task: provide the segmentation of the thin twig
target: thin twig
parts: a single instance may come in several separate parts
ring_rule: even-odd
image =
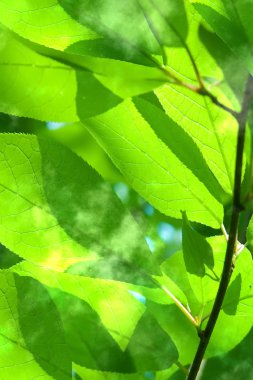
[[[192,91],[198,93],[199,93],[200,90],[199,87],[190,83],[182,81],[181,79],[177,78],[177,76],[173,74],[171,70],[167,69],[169,68],[165,66],[162,66],[161,69],[165,75],[169,77],[173,82],[169,82],[172,84],[180,85],[181,86],[187,88]]]
[[[170,83],[173,84],[181,86],[186,88],[200,95],[210,98],[213,103],[214,104],[225,111],[228,112],[237,119],[239,117],[239,113],[235,111],[231,108],[222,103],[211,93],[205,88],[201,86],[201,87],[195,85],[187,82],[185,82],[176,77],[167,67],[163,66],[161,69],[173,82]]]
[[[217,106],[225,111],[229,112],[232,115],[237,119],[240,117],[240,113],[239,113],[235,111],[231,108],[220,102],[216,96],[215,96],[205,88],[199,88],[201,89],[197,92],[200,94],[204,96],[206,96],[210,98],[213,103],[213,104],[217,105]]]
[[[240,197],[241,193],[242,166],[245,137],[246,122],[251,100],[253,96],[253,77],[249,76],[245,92],[241,111],[237,118],[238,122],[238,132],[236,156],[235,175],[233,197],[233,205],[229,236],[227,244],[226,254],[222,274],[221,279],[214,303],[212,310],[205,329],[200,335],[200,342],[188,376],[186,380],[196,380],[197,375],[210,339],[218,318],[234,267],[233,260],[234,255],[237,243],[237,238],[239,218],[240,213],[242,210]]]
[[[177,298],[165,287],[167,286],[162,286],[162,288],[170,297],[176,305],[181,310],[194,326],[198,328],[199,327],[197,322],[193,316],[191,314]]]

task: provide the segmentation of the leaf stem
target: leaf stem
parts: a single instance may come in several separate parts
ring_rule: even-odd
[[[233,197],[233,204],[231,221],[225,259],[223,269],[219,286],[210,316],[207,323],[205,330],[200,333],[200,342],[191,367],[188,375],[187,380],[195,380],[199,371],[206,350],[215,326],[221,309],[222,305],[230,280],[234,267],[233,258],[237,244],[237,240],[239,217],[242,210],[241,202],[240,198],[241,194],[242,166],[245,137],[246,123],[248,113],[253,94],[253,77],[249,76],[244,95],[241,111],[237,117],[238,125],[238,131],[236,155],[235,174]]]
[[[188,369],[182,365],[178,360],[176,363],[175,361],[175,364],[181,371],[182,372],[187,375],[188,373]]]
[[[214,104],[225,111],[228,112],[237,119],[239,119],[238,118],[240,114],[229,107],[222,103],[210,92],[205,88],[203,82],[202,82],[201,86],[197,86],[190,83],[185,82],[176,77],[167,67],[163,66],[162,65],[161,69],[163,72],[173,80],[174,81],[170,83],[184,87],[194,92],[206,97],[210,98],[213,103]]]
[[[229,237],[229,236],[223,223],[222,222],[221,229],[221,230],[226,240],[227,242]]]
[[[177,298],[168,290],[166,286],[162,286],[162,288],[170,297],[178,307],[185,315],[190,321],[194,326],[198,328],[199,326],[196,320],[191,314]]]

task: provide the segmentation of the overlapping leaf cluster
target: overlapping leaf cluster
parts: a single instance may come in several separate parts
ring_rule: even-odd
[[[108,174],[96,161],[88,160],[94,168],[67,148],[41,136],[5,133],[0,134],[0,242],[3,246],[1,254],[9,263],[2,266],[0,274],[0,378],[4,380],[42,378],[47,379],[134,380],[149,379],[164,380],[173,377],[176,370],[191,363],[199,340],[198,334],[205,325],[210,314],[222,271],[226,241],[220,230],[230,211],[234,177],[237,123],[232,113],[239,111],[246,77],[253,72],[252,54],[253,38],[247,1],[231,1],[147,0],[75,0],[0,0],[0,111],[11,115],[47,121],[69,123],[69,128],[86,128],[109,158],[107,165],[155,208],[165,215],[182,220],[182,250],[161,263],[149,249],[140,226],[114,193],[107,180]],[[207,357],[223,354],[238,344],[251,329],[253,320],[253,268],[251,254],[238,243],[235,268],[222,310],[207,352]],[[250,131],[248,127],[243,171],[244,175],[243,188],[246,205],[250,204],[252,165]],[[253,221],[248,228],[248,247],[252,249]],[[207,239],[197,231],[203,229],[213,235]],[[71,148],[72,141],[64,141]]]

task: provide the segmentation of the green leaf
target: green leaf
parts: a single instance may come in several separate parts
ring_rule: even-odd
[[[252,324],[253,297],[252,296],[252,277],[253,263],[250,253],[244,249],[237,258],[235,267],[227,294],[210,342],[207,351],[206,357],[210,357],[223,354],[237,345],[247,334],[251,328]],[[224,237],[218,236],[207,239],[213,250],[214,264],[212,271],[206,268],[206,272],[204,277],[189,273],[183,265],[183,253],[179,252],[175,254],[162,265],[162,269],[165,274],[170,277],[172,283],[163,281],[166,287],[182,304],[202,326],[203,329],[207,322],[218,288],[218,278],[221,274],[226,247],[226,243]],[[185,364],[192,361],[192,353],[197,348],[197,344],[195,340],[189,336],[184,339],[189,339],[185,349],[181,345],[181,334],[187,335],[187,324],[191,326],[191,323],[175,304],[172,315],[175,313],[181,315],[181,319],[180,326],[178,325],[179,317],[171,316],[172,320],[169,326],[167,319],[168,312],[162,310],[173,306],[161,305],[155,303],[152,307],[155,315],[162,326],[170,335],[176,345],[180,355],[179,359]],[[180,295],[177,287],[184,292],[186,299]],[[194,326],[192,323],[192,330],[194,331]],[[190,346],[190,350],[186,349]]]
[[[87,0],[79,0],[74,3],[67,0],[61,0],[60,3],[63,7],[74,19],[104,37],[94,43],[85,44],[83,47],[86,53],[90,51],[101,56],[101,50],[103,56],[112,57],[146,65],[154,65],[155,62],[151,54],[163,54],[163,45],[181,45],[183,40],[187,34],[187,21],[183,1],[170,1],[170,3],[165,3],[161,1],[145,0],[132,0],[128,1],[127,8],[124,4],[114,0],[99,1],[95,2]]]
[[[206,266],[205,267],[205,274],[202,278],[198,275],[189,273],[188,274],[189,281],[193,291],[201,305],[199,309],[197,314],[198,318],[202,318],[205,313],[208,313],[218,289],[219,281],[222,271],[223,259],[225,254],[226,248],[226,242],[224,237],[216,237],[207,239],[207,243],[211,249],[214,260],[214,264],[211,268]],[[207,248],[205,244],[205,248],[210,249]]]
[[[112,337],[110,333],[102,323],[98,314],[85,302],[68,294],[53,289],[50,291],[59,311],[60,311],[69,348],[72,361],[83,367],[91,369],[93,371],[103,371],[103,377],[110,371],[120,373],[134,373],[136,370],[131,357],[124,347],[119,347]],[[134,317],[133,322],[136,322]],[[105,301],[110,302],[110,300]]]
[[[0,271],[0,287],[1,291],[0,304],[0,336],[1,346],[0,365],[0,377],[4,380],[11,380],[17,378],[24,380],[31,380],[37,377],[42,377],[47,380],[55,379],[60,380],[71,380],[71,362],[68,353],[59,314],[48,293],[40,284],[31,279],[23,278],[11,274],[6,271]]]
[[[146,312],[140,320],[133,336],[128,346],[128,349],[132,357],[135,366],[138,372],[150,371],[166,369],[178,360],[178,353],[176,347],[171,339],[158,324],[153,316],[146,311]]]
[[[183,238],[182,240],[184,260],[187,272],[202,277],[206,274],[205,265],[211,270],[213,270],[214,262],[212,248],[205,238],[197,232],[192,229],[189,223],[185,212],[183,215],[183,223],[182,234]]]
[[[39,140],[33,135],[4,134],[0,136],[1,169],[2,175],[0,183],[1,194],[1,225],[0,240],[8,248],[20,256],[43,267],[51,268],[61,271],[73,264],[83,262],[82,273],[106,278],[123,279],[142,284],[152,284],[148,273],[156,270],[155,264],[141,231],[132,216],[126,210],[109,185],[88,165],[80,158],[70,151],[53,142]]]
[[[74,241],[70,239],[66,233],[59,225],[57,220],[50,210],[44,194],[41,170],[41,160],[37,138],[33,136],[13,134],[0,134],[1,167],[2,175],[0,183],[1,195],[1,228],[0,239],[2,243],[15,253],[24,258],[32,262],[38,263],[43,266],[55,268],[62,271],[72,263],[90,258],[94,258],[94,254],[87,254],[86,250]]]
[[[95,116],[98,114],[105,112],[119,104],[123,100],[118,96],[116,95],[103,85],[93,74],[88,72],[83,71],[81,72],[77,72],[78,89],[77,100],[77,107],[82,110],[81,114],[83,119]]]
[[[184,165],[190,169],[193,173],[205,186],[214,197],[220,202],[221,200],[222,189],[217,180],[209,168],[200,150],[189,134],[178,124],[173,121],[164,111],[154,93],[150,93],[134,98],[133,101],[137,109],[152,128],[156,134],[158,138],[162,140],[167,146],[180,160]]]
[[[219,40],[215,48],[215,52],[209,50],[205,43],[203,41],[200,34],[199,35],[203,20],[194,7],[187,1],[185,5],[188,20],[190,20],[188,34],[186,39],[182,41],[182,47],[172,47],[166,48],[165,52],[167,57],[167,68],[181,80],[197,88],[200,86],[200,81],[203,83],[206,89],[219,99],[220,102],[231,108],[234,107],[238,110],[240,109],[240,105],[235,97],[228,84],[225,80],[221,65],[217,64],[216,56],[219,55],[220,45]],[[224,57],[224,62],[230,61],[230,67],[233,63],[237,73],[238,73],[238,67],[232,54]],[[241,86],[241,76],[239,81]]]
[[[195,351],[196,351],[199,341],[196,329],[193,325],[177,307],[176,305],[162,305],[155,303],[149,303],[148,308],[160,325],[167,333],[169,335],[176,346],[179,353],[179,362],[183,364],[187,364],[191,362]]]
[[[73,350],[79,350],[79,359],[77,355],[74,358],[79,364],[88,366],[87,358],[89,354],[94,352],[94,357],[89,359],[94,362],[90,368],[98,368],[100,371],[105,370],[104,376],[128,379],[141,376],[136,374],[131,376],[122,375],[122,373],[132,373],[141,372],[149,370],[153,371],[163,369],[172,365],[177,359],[177,353],[174,345],[170,339],[161,328],[150,314],[146,312],[140,320],[128,345],[125,352],[120,351],[113,347],[103,335],[100,328],[96,327],[96,318],[91,314],[89,317],[86,309],[86,316],[81,320],[87,320],[88,324],[86,332],[82,332],[82,330],[77,324],[73,325],[73,312],[69,317],[64,314],[65,326],[68,330],[70,340]],[[83,345],[83,341],[87,343],[88,353],[85,355],[80,355],[80,349]],[[85,309],[79,305],[79,317]],[[92,374],[92,372],[83,369],[80,373]],[[80,333],[82,341],[78,343],[78,334]],[[71,342],[72,336],[76,336],[76,342]],[[119,372],[116,374],[109,374],[108,371]],[[73,301],[69,300],[73,307]],[[72,322],[70,318],[72,315]]]
[[[137,63],[141,65],[154,66],[160,66],[160,58],[152,56],[153,53],[163,55],[163,63],[167,62],[164,46],[181,46],[184,39],[186,38],[188,30],[188,23],[183,0],[171,1],[165,4],[163,1],[143,0],[131,0],[126,7],[116,1],[108,1],[100,3],[83,0],[73,3],[63,0],[60,3],[71,16],[82,24],[87,26],[103,37],[96,40],[84,41],[73,45],[74,50],[78,47],[79,54],[110,58]],[[112,7],[114,9],[113,16],[109,11]]]
[[[226,247],[226,242],[224,238],[220,236],[209,238],[206,240],[199,234],[188,227],[183,226],[183,233],[187,235],[183,237],[183,249],[187,251],[184,253],[181,251],[176,253],[164,262],[161,268],[164,274],[170,278],[185,295],[190,309],[194,315],[201,319],[204,314],[209,312],[209,309],[216,294],[222,269],[222,257],[224,256]],[[202,249],[207,250],[208,261],[206,261],[203,253]],[[186,248],[185,244],[188,239],[191,245]],[[181,297],[180,298],[181,302],[186,306],[185,300]],[[198,240],[199,248],[196,248],[195,244]],[[210,247],[212,255],[210,261]],[[196,252],[193,252],[193,247],[195,247]],[[188,254],[192,257],[187,257]],[[205,265],[208,262],[209,266]]]
[[[16,255],[12,252],[2,245],[0,245],[0,269],[7,269],[16,264],[22,260],[19,256]]]
[[[136,64],[104,58],[89,56],[82,50],[78,43],[71,46],[64,52],[59,51],[42,46],[20,38],[23,44],[37,53],[52,59],[61,64],[67,65],[71,68],[76,70],[77,78],[79,82],[77,98],[85,118],[97,113],[100,113],[117,104],[123,99],[138,95],[150,91],[164,83],[168,82],[168,76],[160,66],[152,67],[147,67]]]
[[[99,116],[85,121],[88,128],[92,135],[94,135],[130,184],[137,191],[147,200],[163,213],[177,218],[181,218],[180,210],[185,210],[190,220],[197,221],[215,227],[219,227],[222,217],[222,207],[211,195],[205,187],[193,174],[174,154],[162,141],[158,139],[154,132],[140,114],[137,110],[132,101],[128,100],[111,110]]]
[[[184,82],[196,86],[200,86],[199,79],[197,76],[196,69],[198,70],[198,74],[208,88],[210,83],[206,80],[211,77],[216,82],[222,81],[223,77],[222,72],[216,64],[214,59],[205,47],[199,37],[199,29],[201,21],[201,18],[189,1],[185,1],[185,10],[189,21],[188,34],[186,39],[182,40],[182,47],[166,47],[166,54],[168,58],[167,67],[180,79]]]
[[[9,33],[0,26],[0,37],[1,41],[0,50],[0,67],[1,71],[0,80],[1,91],[0,100],[0,112],[3,112],[18,116],[32,117],[40,120],[65,121],[77,121],[77,117],[75,108],[76,82],[75,74],[74,70],[67,66],[48,58],[41,56],[18,41]]]
[[[141,231],[131,214],[124,207],[109,185],[90,167],[79,158],[63,147],[56,147],[54,143],[40,139],[39,144],[42,161],[42,175],[45,194],[50,207],[58,222],[71,238],[100,257],[100,262],[83,264],[82,271],[105,278],[119,279],[130,282],[151,283],[149,275],[158,271]],[[144,268],[148,270],[144,273]]]
[[[108,38],[96,38],[98,39],[90,40],[80,41],[69,46],[66,51],[84,56],[89,56],[99,58],[107,58],[122,61],[130,61],[139,65],[152,66],[156,67],[158,65],[151,60],[147,55],[147,57],[136,49],[135,48],[131,55],[131,58],[129,58],[129,54],[118,45],[112,40]]]
[[[176,359],[177,355],[175,348],[169,337],[164,334],[155,320],[150,315],[146,314],[140,319],[127,346],[123,351],[113,340],[110,334],[101,323],[99,316],[92,309],[87,303],[69,294],[61,292],[57,289],[49,289],[51,295],[61,315],[71,355],[72,360],[79,365],[94,371],[87,371],[87,376],[92,374],[96,377],[94,370],[118,373],[110,376],[123,376],[122,373],[132,373],[150,368],[155,369],[163,368],[171,365],[171,360]],[[132,302],[129,298],[131,308],[128,313],[128,318],[133,324],[135,320],[129,312],[133,311]],[[110,303],[110,298],[106,298],[103,302]],[[109,372],[103,375],[110,377]],[[121,307],[121,318],[123,314],[123,310]],[[111,303],[113,312],[115,307]],[[152,322],[152,329],[148,324]],[[132,374],[129,378],[136,376]],[[127,314],[127,307],[124,309]],[[123,301],[128,301],[125,297]],[[149,333],[151,329],[153,333]],[[82,372],[86,372],[84,368]]]
[[[34,0],[19,0],[21,1],[10,0],[12,1],[0,0],[0,22],[13,31],[23,37],[43,45],[60,50],[64,50],[68,46],[80,40],[84,40],[97,37],[95,36],[97,35],[79,24],[70,17],[67,14],[59,4],[53,0],[37,0],[35,5]]]
[[[82,44],[78,43],[71,46],[64,52],[56,52],[49,49],[42,49],[48,57],[49,56],[69,64],[78,69],[84,69],[88,70],[96,75],[96,77],[102,84],[116,95],[124,99],[150,91],[164,83],[168,82],[168,77],[161,66],[149,67],[138,64],[121,61],[110,58],[96,57],[91,56],[82,51]],[[42,50],[41,49],[32,45],[36,49]]]
[[[217,357],[211,359],[207,361],[203,378],[205,380],[220,378],[224,377],[226,379],[237,379],[249,378],[253,377],[253,360],[251,352],[252,351],[248,348],[251,347],[253,335],[253,331],[251,328],[251,331],[243,341],[231,351],[224,355]]]
[[[233,101],[233,95],[229,94],[229,99],[233,102],[234,108],[238,111],[240,111],[240,105],[242,101],[248,73],[244,67],[239,57],[235,56],[225,43],[214,33],[208,30],[202,26],[200,26],[199,31],[199,37],[212,56],[215,60],[216,64],[221,68],[224,76],[223,80],[220,85],[225,90],[224,86],[226,82],[235,95],[236,97]]]
[[[178,85],[172,85],[166,84],[155,91],[163,107],[168,115],[172,119],[191,136],[201,152],[207,164],[210,168],[222,187],[228,194],[232,194],[233,182],[233,170],[235,158],[235,153],[237,126],[231,115],[212,104],[211,100],[190,90]],[[201,18],[193,7],[189,2],[185,2],[186,11],[188,19],[191,20],[187,37],[182,46],[177,48],[173,47],[166,48],[166,54],[168,58],[167,69],[174,74],[182,81],[196,88],[200,86],[197,76],[198,74],[207,89],[222,103],[232,108],[234,107],[239,111],[240,105],[226,82],[224,84],[224,75],[221,69],[217,64],[216,59],[217,53],[209,52],[199,35],[199,30]],[[234,63],[238,74],[238,67],[231,53],[229,57],[225,56],[226,61],[229,60],[230,66]],[[240,88],[243,83],[242,76],[240,76]],[[235,77],[235,74],[230,73],[230,77]],[[215,46],[216,51],[220,49]]]
[[[188,33],[188,23],[184,0],[173,0],[169,2],[165,2],[162,0],[139,0],[139,1],[146,16],[149,20],[150,30],[153,26],[153,34],[156,34],[157,38],[161,45],[178,47],[183,46]]]
[[[214,31],[228,46],[231,50],[241,61],[250,73],[253,74],[253,60],[252,53],[253,33],[253,29],[250,22],[250,16],[252,9],[252,4],[246,0],[239,1],[221,0],[213,2],[212,3],[206,0],[191,0],[197,10]]]
[[[48,287],[57,289],[75,296],[88,303],[97,313],[109,333],[118,344],[123,351],[125,349],[140,317],[141,317],[145,310],[145,306],[132,296],[128,291],[129,287],[128,284],[110,280],[96,279],[68,273],[59,273],[52,270],[41,268],[28,262],[24,262],[13,267],[13,271],[23,276],[29,276],[39,281]]]
[[[165,335],[153,319],[148,313],[144,313],[146,307],[131,295],[128,285],[123,283],[105,280],[101,280],[63,273],[57,273],[53,271],[41,269],[26,262],[16,266],[13,271],[21,275],[30,276],[40,281],[45,285],[51,288],[55,288],[76,296],[85,301],[96,311],[105,327],[120,347],[122,351],[126,351],[125,357],[107,337],[108,333],[100,329],[98,331],[91,327],[86,329],[83,333],[82,341],[86,342],[91,352],[98,349],[97,342],[99,335],[99,351],[103,345],[108,345],[108,350],[112,350],[111,354],[113,359],[117,355],[117,360],[113,363],[102,355],[97,357],[95,361],[90,362],[91,358],[82,356],[81,342],[75,342],[69,344],[76,353],[73,360],[85,366],[90,366],[90,368],[104,370],[111,370],[110,365],[114,365],[113,370],[118,372],[123,370],[122,364],[124,363],[124,372],[129,372],[164,369],[171,365],[177,358],[177,352],[169,337]],[[61,307],[61,313],[71,332],[68,333],[71,341],[77,332],[74,332],[78,325],[74,321],[79,320],[83,312],[87,315],[84,317],[96,325],[96,318],[89,309],[81,303],[77,306],[71,305],[71,297],[67,297],[67,303],[63,301],[63,295],[59,295],[56,300],[56,304],[60,303]],[[92,337],[94,333],[99,334],[96,338]],[[73,310],[78,312],[73,317]],[[130,364],[125,363],[126,360],[130,360]],[[91,344],[92,340],[95,344],[95,347]],[[68,326],[71,322],[73,326]],[[81,311],[84,306],[85,310]]]
[[[253,291],[252,287],[253,283],[252,277],[253,269],[253,263],[251,254],[248,250],[244,249],[236,260],[236,266],[234,272],[232,276],[230,285],[224,301],[223,307],[224,312],[230,315],[234,315],[238,318],[240,318],[243,320],[248,318],[248,322],[252,321],[253,311]]]
[[[181,253],[174,253],[169,259],[165,260],[161,267],[164,277],[159,279],[158,280],[161,285],[166,287],[184,306],[189,305],[192,314],[196,316],[200,310],[201,306],[200,302],[193,291],[185,266],[183,254]]]
[[[59,314],[46,289],[38,282],[30,278],[15,276],[15,283],[17,291],[17,301],[20,328],[27,348],[33,355],[42,368],[54,378],[59,380],[70,378],[71,366],[71,362]]]
[[[247,242],[249,246],[250,249],[253,249],[253,216],[252,216],[249,223],[247,230]]]
[[[83,124],[79,123],[67,123],[60,128],[49,130],[45,128],[41,131],[40,136],[47,139],[52,138],[59,143],[63,144],[73,151],[96,170],[104,179],[108,181],[113,183],[122,181],[122,177],[105,152],[84,126]],[[7,130],[3,131],[6,132]]]
[[[241,274],[238,274],[236,278],[231,282],[227,290],[226,295],[226,299],[223,306],[223,310],[226,314],[231,315],[235,315],[237,311],[237,307],[240,301],[240,297],[242,280]]]
[[[74,364],[73,367],[75,371],[82,380],[90,379],[91,380],[104,380],[106,376],[106,380],[145,380],[145,375],[141,374],[127,374],[108,372],[104,372],[91,370],[80,366],[78,364]]]
[[[232,193],[233,185],[235,157],[235,153],[237,130],[237,122],[230,114],[214,105],[211,100],[182,87],[167,84],[155,91],[155,92],[167,114],[185,130],[192,138],[199,148],[213,173],[225,191],[230,194]]]
[[[86,26],[100,35],[108,38],[116,45],[121,44],[121,49],[125,49],[130,57],[140,50],[143,51],[159,52],[159,47],[154,37],[151,32],[139,5],[135,0],[130,0],[127,6],[114,0],[110,1],[107,0],[102,2],[100,1],[95,2],[87,0],[79,0],[74,3],[70,1],[60,1],[60,3],[65,10],[76,20],[81,24]],[[111,11],[113,9],[113,14]]]

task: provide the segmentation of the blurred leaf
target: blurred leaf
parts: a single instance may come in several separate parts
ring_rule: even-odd
[[[52,212],[61,226],[74,241],[100,256],[100,262],[92,263],[87,262],[82,265],[82,270],[87,273],[101,278],[108,278],[119,279],[130,282],[149,283],[149,275],[158,271],[141,231],[134,219],[122,204],[111,188],[95,171],[67,149],[45,140],[40,139],[39,144],[42,161],[42,175],[45,193]],[[143,273],[144,267],[148,270]]]
[[[250,73],[253,73],[253,61],[251,52],[253,40],[253,28],[252,28],[249,16],[253,10],[251,2],[247,0],[232,2],[225,0],[219,0],[211,3],[207,0],[191,0],[197,10],[201,15],[209,24],[217,35],[223,40],[237,57],[241,59],[241,61]]]
[[[82,367],[77,364],[74,364],[74,369],[79,376],[83,380],[89,379],[90,380],[105,380],[105,378],[108,380],[146,380],[146,379],[145,375],[141,374],[126,374],[109,372],[105,372],[90,370],[86,368]]]
[[[253,376],[253,360],[251,350],[249,350],[250,345],[251,347],[253,336],[253,329],[242,342],[231,351],[227,354],[209,359],[206,364],[203,375],[203,380],[208,380],[218,378],[223,380],[230,379],[239,379],[237,380],[251,379]]]
[[[93,371],[97,370],[102,371],[111,371],[134,372],[135,370],[133,363],[130,356],[122,351],[105,327],[101,322],[101,320],[95,311],[85,302],[71,295],[53,289],[51,292],[53,298],[61,314],[66,337],[70,350],[71,360],[75,362],[78,367],[85,366]],[[106,377],[105,372],[101,376]]]
[[[160,45],[171,46],[184,46],[184,41],[187,37],[188,31],[188,23],[184,0],[172,0],[169,2],[165,2],[162,0],[138,0],[147,21],[148,21],[150,28],[153,32],[160,44]]]
[[[56,379],[61,380],[71,379],[71,362],[69,358],[60,320],[59,315],[48,293],[42,286],[31,279],[21,278],[16,275],[15,276],[5,271],[0,271],[0,285],[1,291],[0,304],[0,317],[1,321],[0,328],[1,353],[0,358],[0,375],[2,380],[11,380],[17,378],[21,380],[31,380],[35,377],[42,377],[46,380]]]
[[[151,284],[150,275],[156,268],[154,262],[138,226],[133,218],[124,207],[111,188],[89,165],[65,148],[50,141],[39,140],[34,136],[29,135],[1,134],[0,139],[0,149],[2,156],[1,166],[2,176],[0,184],[2,188],[1,229],[0,235],[2,243],[15,253],[32,262],[48,268],[53,268],[60,271],[77,262],[83,262],[82,271],[99,277],[129,280],[138,283],[147,283]],[[148,269],[147,273],[144,268]]]
[[[235,94],[239,103],[236,108],[237,108],[238,112],[240,108],[239,104],[241,103],[246,82],[248,73],[243,66],[241,61],[239,57],[235,56],[224,42],[214,33],[206,29],[202,26],[200,26],[199,33],[200,40],[202,41],[212,56],[215,60],[217,64],[222,70],[224,75],[224,79],[229,85]]]
[[[179,353],[179,361],[183,364],[187,364],[191,362],[195,351],[198,345],[199,340],[196,329],[180,310],[178,309],[176,305],[160,305],[156,303],[149,303],[148,308],[160,325],[167,333],[169,335],[176,346]]]
[[[22,257],[46,267],[51,267],[63,270],[74,262],[86,259],[94,259],[94,254],[87,254],[85,249],[69,238],[65,232],[59,225],[56,219],[50,210],[44,194],[41,167],[41,160],[39,152],[39,145],[35,136],[14,134],[3,134],[0,136],[1,168],[2,176],[0,181],[1,191],[1,240],[4,245],[15,253]]]
[[[39,283],[33,279],[14,275],[17,292],[17,302],[20,328],[27,348],[33,355],[35,359],[44,370],[54,378],[58,380],[70,379],[71,369],[71,363],[67,346],[59,313],[56,307],[45,288]]]
[[[73,295],[88,303],[97,313],[108,332],[118,344],[121,349],[125,349],[134,330],[138,321],[141,317],[145,310],[144,305],[137,300],[128,292],[129,288],[128,284],[122,283],[118,281],[95,279],[74,274],[57,272],[47,269],[43,269],[28,262],[22,262],[12,270],[22,276],[29,276],[39,281],[43,284],[51,288],[59,289],[63,292]]]
[[[94,279],[40,269],[26,263],[17,266],[13,270],[21,275],[28,275],[37,279],[47,286],[61,290],[84,300],[97,312],[108,332],[104,330],[96,320],[98,319],[91,310],[81,302],[77,302],[77,307],[72,304],[71,297],[67,297],[67,301],[63,306],[64,298],[61,293],[56,299],[56,303],[60,302],[62,308],[61,313],[72,332],[68,332],[69,341],[75,352],[73,360],[85,366],[95,369],[128,372],[165,369],[177,360],[177,352],[169,337],[164,333],[149,314],[144,313],[145,307],[130,294],[127,284],[111,281]],[[80,329],[82,324],[77,322],[84,312],[83,320],[88,318],[88,323],[98,325],[98,330],[91,326],[83,330],[81,341],[71,341],[78,332],[71,329]],[[82,341],[89,346],[86,356],[82,355],[84,350],[77,346]],[[111,335],[125,354],[121,352],[108,336],[108,333]],[[72,314],[76,309],[77,315]],[[111,364],[110,355],[113,361]],[[94,356],[90,354],[94,351]]]
[[[150,371],[166,369],[175,362],[178,360],[178,352],[172,340],[171,339],[158,324],[153,316],[146,311],[146,312],[140,320],[133,336],[128,346],[128,349],[133,359],[133,361],[138,372],[145,371]]]
[[[96,41],[100,44],[95,46],[97,53],[101,55],[101,47],[104,56],[107,56],[129,61],[145,65],[155,65],[151,54],[162,54],[162,45],[172,44],[178,46],[187,34],[187,21],[183,1],[172,1],[166,5],[163,1],[143,0],[132,0],[128,1],[127,6],[115,0],[97,1],[83,0],[79,0],[74,3],[67,0],[61,0],[60,3],[63,7],[74,19],[102,36],[103,40]],[[90,50],[86,44],[85,50],[86,54]],[[92,54],[94,54],[94,43],[92,43],[93,47]]]

